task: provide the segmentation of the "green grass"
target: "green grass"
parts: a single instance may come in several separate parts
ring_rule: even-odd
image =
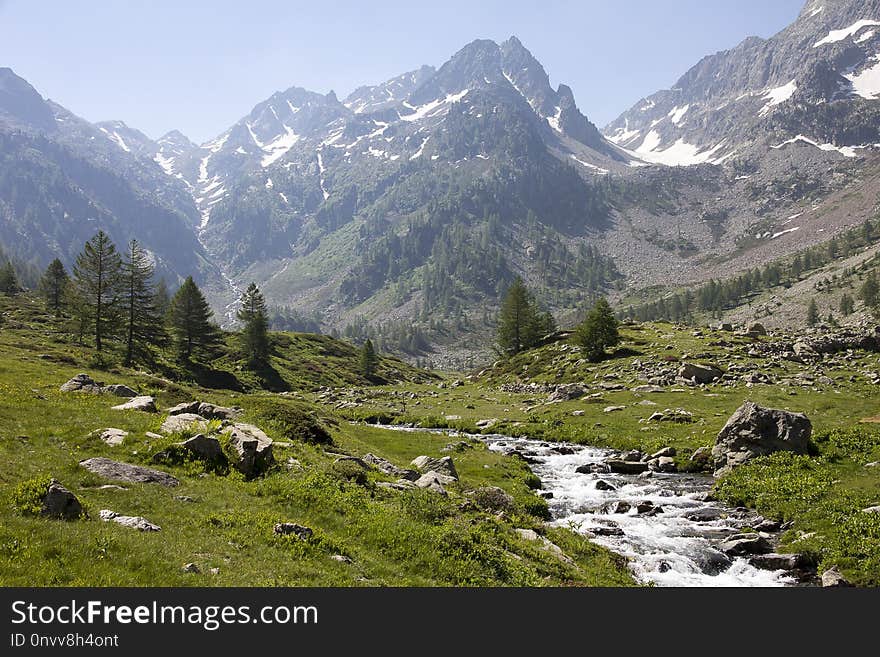
[[[791,527],[783,536],[783,551],[811,554],[819,563],[820,572],[836,565],[852,583],[864,586],[880,586],[880,514],[867,514],[861,510],[880,504],[880,479],[875,468],[865,467],[867,463],[880,459],[880,428],[859,426],[846,430],[838,430],[818,435],[815,441],[819,451],[818,457],[797,456],[789,453],[777,453],[738,468],[716,485],[716,497],[730,504],[751,506],[769,517],[791,522]]]
[[[319,355],[313,349],[338,349],[318,360],[343,383],[361,381],[349,368],[351,353],[334,341],[291,336],[290,361],[277,366],[300,386],[291,397],[257,391],[211,389],[117,366],[98,371],[94,353],[73,343],[31,298],[0,299],[3,325],[0,335],[0,586],[461,586],[634,585],[624,561],[572,532],[543,527],[546,504],[530,490],[532,476],[522,463],[478,446],[452,454],[462,480],[448,487],[448,499],[425,491],[393,492],[375,485],[389,478],[374,470],[359,474],[335,461],[338,454],[362,455],[369,451],[404,467],[418,454],[440,455],[449,438],[430,434],[407,434],[350,424],[306,399],[317,382],[300,363]],[[145,434],[157,431],[165,415],[111,410],[118,397],[58,391],[63,382],[82,370],[107,383],[124,383],[155,397],[160,408],[191,399],[242,406],[245,420],[260,425],[275,441],[276,467],[253,481],[198,461],[176,458],[155,466],[152,457],[183,436],[151,438]],[[100,487],[113,483],[84,470],[78,462],[96,455],[163,469],[181,480],[175,489],[151,484],[121,484],[125,490]],[[89,518],[68,522],[34,516],[33,484],[54,476],[79,498]],[[470,490],[489,485],[501,486],[513,496],[515,505],[502,516],[482,511],[467,501]],[[144,517],[163,528],[158,532],[143,533],[98,519],[101,508]],[[566,549],[573,565],[521,538],[513,529],[525,527],[546,533]],[[276,522],[297,522],[315,530],[308,541],[273,534]],[[105,445],[93,431],[113,426],[130,432],[123,445]],[[200,573],[182,572],[184,563],[197,563]],[[337,554],[350,558],[351,564],[331,558]],[[294,360],[298,347],[304,351],[299,361]]]

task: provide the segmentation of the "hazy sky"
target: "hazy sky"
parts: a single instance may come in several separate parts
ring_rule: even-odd
[[[646,95],[670,86],[704,55],[733,46],[749,35],[771,36],[794,19],[806,0],[508,0],[360,1],[356,2],[256,0],[0,0],[0,66],[10,66],[46,96],[91,121],[119,119],[155,138],[176,127],[199,143],[219,134],[273,92],[297,85],[322,93],[333,89],[341,99],[359,85],[376,83],[424,64],[440,65],[465,44],[479,37],[500,41],[515,33],[545,67],[554,85],[563,82],[571,86],[581,110],[601,127]]]

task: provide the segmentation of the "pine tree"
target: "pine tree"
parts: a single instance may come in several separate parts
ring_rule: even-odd
[[[255,283],[251,283],[240,299],[241,306],[236,316],[243,324],[241,336],[241,348],[249,364],[253,366],[268,363],[269,349],[267,307],[263,296]]]
[[[839,309],[843,316],[848,316],[852,314],[854,310],[854,302],[852,297],[849,294],[845,293],[841,297]]]
[[[808,326],[813,327],[817,324],[819,320],[819,316],[818,309],[815,299],[811,298],[810,303],[807,310],[806,322]]]
[[[154,273],[154,267],[149,256],[135,239],[129,243],[122,267],[123,290],[122,295],[125,330],[125,340],[126,348],[125,365],[130,366],[136,358],[150,358],[151,348],[162,344],[166,338],[162,315],[156,305],[155,289],[152,280]]]
[[[95,347],[98,352],[102,350],[104,338],[113,336],[119,330],[119,298],[121,279],[121,259],[108,235],[100,231],[86,243],[83,252],[78,255],[74,269],[74,277],[79,295],[88,308],[95,339]]]
[[[865,304],[868,308],[873,309],[876,307],[880,298],[880,285],[877,280],[876,272],[872,270],[868,275],[866,279],[860,288],[858,293],[859,297]]]
[[[607,300],[600,298],[591,309],[584,321],[577,329],[575,337],[588,359],[595,362],[602,358],[607,348],[617,345],[620,341],[620,336],[618,330],[618,323]]]
[[[160,278],[155,287],[154,300],[154,304],[159,315],[163,317],[167,315],[170,305],[170,299],[171,299],[168,287],[164,278]]]
[[[16,274],[11,261],[9,261],[2,267],[0,267],[0,293],[1,293],[7,296],[12,296],[18,293],[20,290]]]
[[[374,348],[372,341],[368,338],[362,346],[360,354],[360,367],[362,375],[367,379],[371,379],[376,373],[379,364],[379,360]]]
[[[194,356],[210,358],[215,354],[219,347],[222,335],[218,327],[211,322],[213,312],[192,277],[188,277],[172,298],[169,311],[169,322],[177,353],[181,360],[188,361]]]
[[[62,262],[57,258],[50,263],[41,279],[39,285],[39,289],[46,301],[48,309],[57,317],[61,317],[65,302],[65,295],[67,291],[70,280]]]
[[[517,278],[508,290],[502,303],[500,314],[498,332],[498,343],[502,352],[508,355],[513,355],[535,346],[543,336],[555,330],[555,321],[549,312],[539,312],[532,294],[527,290],[521,278]]]

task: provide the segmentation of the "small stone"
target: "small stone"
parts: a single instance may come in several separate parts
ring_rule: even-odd
[[[188,563],[182,568],[183,572],[192,573],[200,573],[200,569],[197,564],[193,563]]]
[[[150,396],[138,396],[125,403],[112,407],[112,410],[135,410],[145,412],[153,413],[157,412],[154,398]]]
[[[273,530],[275,534],[282,535],[294,535],[301,540],[307,540],[313,536],[313,529],[294,523],[285,522],[275,524]]]
[[[351,558],[344,555],[337,554],[335,555],[331,555],[331,559],[338,562],[346,564],[351,564],[353,563]]]
[[[851,587],[852,585],[839,571],[836,566],[823,573],[821,577],[822,586],[829,588],[840,587],[838,588]]]

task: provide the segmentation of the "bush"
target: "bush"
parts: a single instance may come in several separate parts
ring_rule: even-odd
[[[327,445],[332,443],[332,438],[327,430],[321,424],[310,409],[304,405],[278,400],[258,400],[253,404],[252,409],[254,414],[265,428],[269,428],[280,438],[291,441],[301,441],[306,443]]]
[[[355,462],[350,460],[342,460],[333,463],[330,469],[331,473],[337,478],[362,486],[368,484],[368,479],[366,471],[359,465]]]
[[[11,504],[13,511],[21,515],[34,516],[39,516],[42,511],[44,497],[52,481],[51,477],[47,475],[38,475],[19,484],[14,490],[11,497]]]

